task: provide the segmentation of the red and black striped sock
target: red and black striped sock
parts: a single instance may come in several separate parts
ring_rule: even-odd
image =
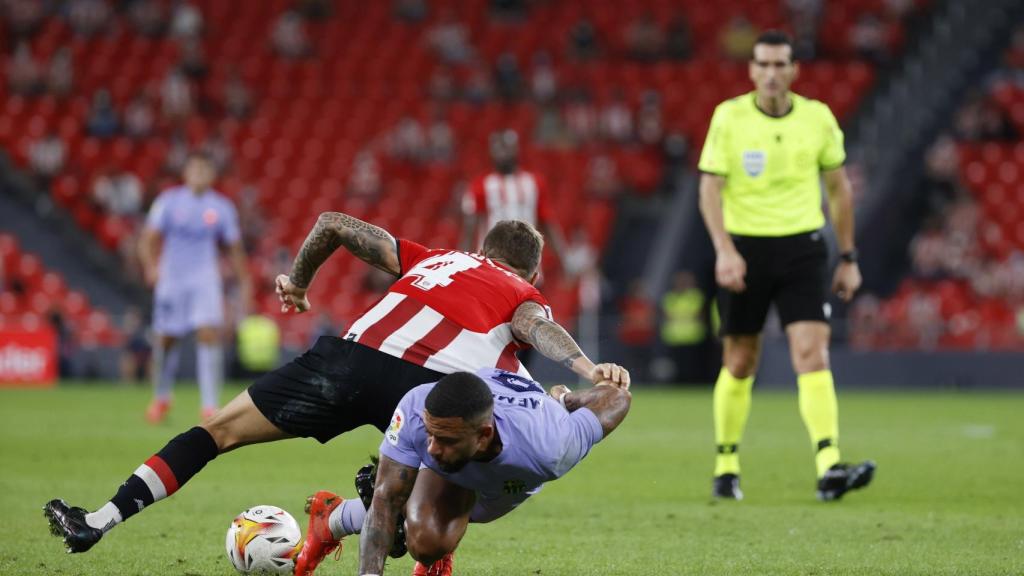
[[[175,492],[218,455],[218,448],[211,434],[201,427],[194,427],[171,440],[164,448],[144,462],[123,484],[111,500],[120,513],[122,521],[139,512],[145,507],[171,495]]]

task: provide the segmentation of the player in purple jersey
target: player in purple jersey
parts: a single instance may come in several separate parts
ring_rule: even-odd
[[[224,320],[223,286],[219,268],[219,246],[226,246],[241,288],[244,305],[248,303],[251,287],[245,254],[241,241],[237,214],[231,201],[211,188],[216,176],[213,161],[203,153],[195,152],[189,156],[184,169],[184,185],[165,190],[155,200],[147,217],[140,244],[139,252],[147,284],[154,287],[153,329],[157,337],[154,348],[154,398],[145,415],[152,424],[162,421],[170,406],[170,397],[180,358],[179,340],[194,330],[197,342],[197,373],[201,395],[201,417],[203,421],[217,411],[220,385],[223,377],[223,355],[220,330]]]
[[[513,373],[489,368],[476,373],[456,372],[435,383],[414,387],[399,403],[380,448],[380,459],[370,506],[357,499],[346,500],[323,490],[309,499],[309,513],[323,522],[313,522],[297,564],[296,575],[311,574],[320,560],[334,548],[345,534],[360,533],[360,574],[381,574],[402,513],[408,550],[417,561],[413,575],[451,575],[452,554],[471,522],[490,522],[510,512],[530,496],[539,492],[543,484],[566,474],[589,453],[591,447],[612,432],[626,416],[630,405],[629,373],[617,365],[605,365],[605,380],[592,388],[574,393],[558,385],[547,395],[538,383]]]

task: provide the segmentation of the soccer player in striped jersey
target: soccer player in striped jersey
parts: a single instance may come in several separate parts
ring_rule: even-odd
[[[486,236],[481,254],[445,249],[430,249],[406,239],[397,239],[383,229],[339,212],[322,213],[299,251],[289,275],[280,275],[276,282],[283,311],[306,312],[311,306],[306,294],[318,268],[341,246],[357,257],[397,278],[386,295],[351,326],[343,337],[322,336],[303,356],[260,378],[211,419],[175,437],[166,446],[139,466],[104,506],[91,513],[56,498],[43,507],[54,534],[62,537],[69,552],[84,552],[97,543],[104,533],[151,504],[174,493],[219,454],[247,445],[296,437],[312,437],[324,443],[340,434],[369,423],[384,432],[400,399],[416,385],[438,381],[446,374],[495,367],[530,378],[514,351],[530,346],[596,384],[613,364],[596,364],[586,357],[566,330],[554,321],[544,298],[532,284],[537,277],[543,245],[541,233],[525,222],[501,221]]]

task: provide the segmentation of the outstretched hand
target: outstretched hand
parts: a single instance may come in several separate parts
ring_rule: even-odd
[[[302,313],[307,311],[312,307],[306,296],[307,289],[295,286],[290,280],[287,274],[279,274],[275,280],[275,290],[281,302],[281,312],[289,312],[292,308],[297,313]]]
[[[623,367],[613,363],[596,364],[589,377],[594,385],[610,385],[628,390],[630,385],[630,373]]]

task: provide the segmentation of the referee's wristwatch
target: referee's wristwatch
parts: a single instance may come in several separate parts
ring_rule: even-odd
[[[855,249],[840,253],[839,258],[841,262],[850,264],[857,263],[858,259],[858,253]]]

